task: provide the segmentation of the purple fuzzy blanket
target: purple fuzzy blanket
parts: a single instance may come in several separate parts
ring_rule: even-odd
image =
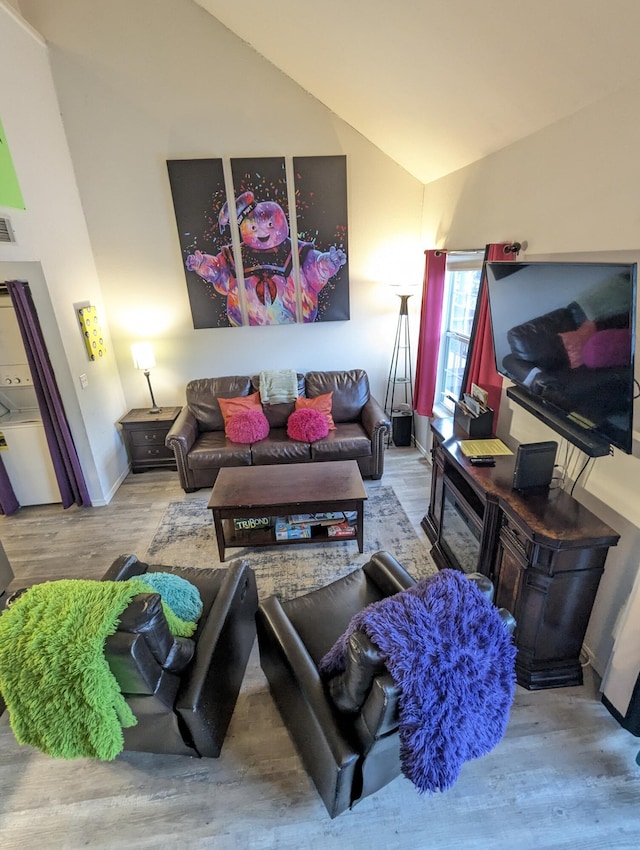
[[[515,646],[495,607],[463,573],[448,569],[419,582],[412,588],[368,606],[353,618],[347,630],[320,662],[320,672],[327,678],[344,670],[349,634],[358,629],[364,631],[377,645],[385,657],[388,669],[401,690],[399,731],[402,773],[422,792],[444,791],[454,784],[465,761],[485,755],[501,740],[505,731],[515,690]]]

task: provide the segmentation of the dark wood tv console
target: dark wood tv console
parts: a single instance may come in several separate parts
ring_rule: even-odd
[[[514,455],[496,457],[494,467],[473,467],[460,447],[461,440],[470,439],[447,418],[431,422],[433,464],[430,503],[422,525],[433,545],[431,553],[439,568],[454,568],[469,572],[478,570],[491,578],[496,588],[496,604],[511,610],[517,621],[515,638],[518,649],[516,668],[518,684],[530,689],[580,685],[583,681],[580,651],[609,548],[617,544],[619,535],[562,489],[545,488],[537,491],[519,492],[512,489]]]

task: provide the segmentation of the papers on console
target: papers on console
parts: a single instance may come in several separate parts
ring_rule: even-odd
[[[464,440],[459,443],[463,453],[468,457],[483,456],[513,455],[513,453],[504,442],[497,438],[489,439]]]

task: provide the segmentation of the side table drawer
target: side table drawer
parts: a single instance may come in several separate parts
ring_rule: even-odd
[[[132,446],[139,447],[151,445],[154,446],[164,446],[166,436],[169,429],[157,429],[153,430],[131,430],[131,438]]]
[[[138,445],[134,443],[131,448],[132,461],[156,460],[163,459],[174,459],[173,451],[162,444]]]

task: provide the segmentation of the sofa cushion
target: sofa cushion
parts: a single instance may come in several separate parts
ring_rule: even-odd
[[[371,456],[371,440],[359,423],[342,423],[337,426],[336,430],[330,431],[327,437],[311,444],[311,454],[312,460],[319,461],[356,459]]]
[[[328,430],[334,430],[336,426],[332,416],[332,391],[328,393],[312,397],[313,398],[298,397],[295,402],[295,410],[314,410],[324,415],[328,426]]]
[[[200,431],[219,431],[224,430],[224,420],[218,401],[218,397],[230,398],[249,395],[252,389],[250,380],[248,376],[227,376],[215,378],[199,379],[190,381],[186,388],[186,399],[187,405],[197,421]]]
[[[206,469],[233,466],[251,466],[251,450],[249,444],[236,444],[227,439],[222,430],[204,432],[199,436],[190,451],[187,459],[190,469]]]
[[[285,429],[281,429],[272,429],[266,439],[251,446],[251,457],[254,465],[265,465],[281,463],[299,463],[311,461],[311,449],[309,443],[290,440]]]
[[[332,415],[335,423],[344,422],[354,422],[360,419],[362,409],[369,399],[370,393],[368,378],[366,372],[360,369],[344,371],[308,372],[305,379],[305,396],[310,398],[333,391],[332,404]]]

